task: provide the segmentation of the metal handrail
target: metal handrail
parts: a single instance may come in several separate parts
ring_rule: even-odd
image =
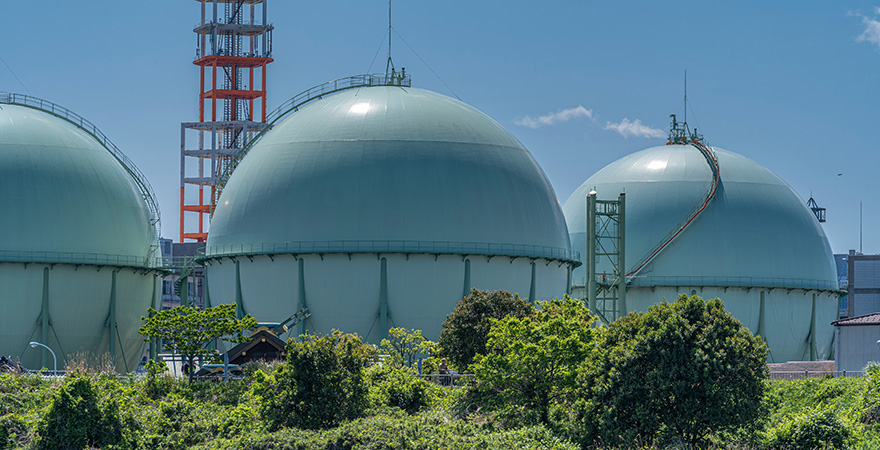
[[[230,175],[248,152],[276,122],[290,114],[296,112],[302,107],[312,102],[323,98],[328,95],[355,88],[381,86],[392,86],[411,87],[411,76],[403,73],[383,73],[379,74],[363,74],[337,79],[314,86],[296,95],[283,103],[268,114],[266,122],[267,126],[260,131],[233,156],[231,163],[226,166],[214,194],[213,204],[217,204],[221,193]]]
[[[104,265],[150,268],[160,268],[162,261],[157,257],[147,257],[128,255],[121,255],[81,252],[26,251],[12,250],[0,250],[0,261],[5,262],[34,263],[52,263],[71,264]]]
[[[377,253],[443,254],[523,257],[542,258],[569,262],[579,265],[579,253],[565,248],[517,244],[435,241],[338,240],[336,241],[297,241],[250,243],[208,246],[206,250],[206,257],[198,259],[209,259],[236,256],[264,254],[347,253]]]
[[[71,110],[46,100],[27,95],[0,91],[0,103],[22,106],[48,113],[65,120],[83,130],[97,141],[119,161],[136,185],[147,205],[150,212],[151,223],[155,234],[153,241],[160,237],[160,213],[153,189],[145,176],[127,156],[102,132],[91,122]]]
[[[700,202],[696,204],[692,210],[682,219],[680,223],[673,228],[636,264],[633,267],[630,271],[626,272],[625,276],[630,277],[634,276],[638,273],[647,265],[670,243],[682,232],[700,215],[712,200],[717,190],[720,180],[720,168],[714,150],[702,142],[694,140],[686,141],[698,150],[703,155],[707,162],[712,173],[712,181],[709,186],[706,193]]]
[[[661,286],[694,287],[731,287],[754,288],[762,287],[767,288],[794,289],[813,289],[831,291],[840,291],[836,282],[823,280],[801,278],[781,277],[722,276],[638,276],[628,277],[627,282],[627,287],[657,287]],[[584,286],[587,278],[580,278],[572,282],[574,286]]]

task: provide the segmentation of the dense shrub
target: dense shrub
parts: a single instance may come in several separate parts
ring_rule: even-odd
[[[493,322],[484,354],[477,354],[472,368],[477,380],[471,388],[472,398],[493,410],[508,424],[549,424],[550,409],[555,405],[569,405],[573,403],[578,368],[586,361],[592,358],[597,331],[591,328],[596,319],[580,301],[569,299],[538,303],[540,309],[534,316],[521,318],[509,316]]]
[[[852,431],[848,425],[840,419],[829,406],[818,406],[809,408],[788,418],[779,424],[767,431],[766,445],[771,448],[799,450],[826,449],[841,449],[846,447],[852,435]]]
[[[399,368],[384,364],[371,366],[366,372],[366,377],[368,382],[370,403],[374,406],[381,406],[396,407],[412,414],[432,404],[432,398],[438,395],[437,391],[443,388],[435,384],[418,377],[416,373],[406,368]]]
[[[81,449],[89,447],[103,447],[109,445],[118,445],[122,443],[122,427],[116,403],[110,399],[99,400],[89,376],[82,374],[75,374],[68,377],[60,388],[56,390],[46,414],[37,426],[37,435],[36,448],[41,449],[53,450],[62,449]]]
[[[309,429],[337,426],[341,421],[360,417],[367,407],[367,388],[364,376],[364,367],[375,355],[375,349],[361,341],[358,336],[335,331],[327,336],[305,335],[300,342],[289,341],[286,348],[287,359],[285,364],[279,365],[271,375],[258,371],[255,377],[254,393],[261,398],[261,416],[269,422],[270,428],[275,429],[282,426],[292,426]]]
[[[767,346],[724,309],[720,299],[704,300],[696,296],[688,297],[682,295],[675,303],[662,302],[653,306],[645,313],[632,313],[612,323],[600,339],[597,368],[584,371],[583,384],[588,388],[583,406],[587,412],[583,422],[586,429],[598,423],[600,436],[607,443],[629,443],[638,436],[650,442],[682,441],[692,444],[701,442],[711,432],[720,432],[751,425],[758,417],[765,388]]]
[[[507,291],[484,291],[473,289],[470,294],[459,302],[453,312],[445,319],[438,344],[440,354],[447,358],[452,366],[460,371],[467,371],[476,354],[485,354],[485,347],[493,319],[501,319],[509,315],[516,317],[524,317],[533,314],[535,310],[529,301]]]

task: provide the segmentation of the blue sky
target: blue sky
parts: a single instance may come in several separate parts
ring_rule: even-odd
[[[825,229],[835,253],[859,248],[859,201],[864,203],[864,252],[880,254],[880,175],[880,112],[880,2],[778,2],[756,1],[621,2],[427,1],[399,0],[394,3],[394,62],[413,75],[413,85],[458,97],[496,119],[522,141],[546,171],[562,203],[591,174],[624,155],[665,142],[656,130],[667,130],[669,113],[682,114],[683,73],[688,72],[689,124],[697,126],[711,144],[742,154],[775,171],[805,199],[811,194],[829,211]],[[82,2],[32,0],[25,2],[0,2],[0,58],[0,90],[28,93],[64,105],[96,123],[146,174],[158,197],[163,217],[163,235],[178,240],[179,122],[197,120],[198,71],[192,63],[197,39],[191,28],[200,20],[197,1],[136,2],[101,0]],[[269,0],[269,17],[274,26],[274,63],[268,68],[269,109],[313,85],[350,75],[384,71],[387,4],[384,0],[324,1]]]

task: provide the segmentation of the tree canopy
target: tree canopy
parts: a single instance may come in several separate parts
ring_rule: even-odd
[[[534,314],[535,308],[525,299],[506,291],[485,291],[473,289],[470,294],[459,302],[453,312],[448,315],[444,323],[438,343],[440,354],[448,359],[452,366],[461,371],[466,371],[473,360],[475,355],[479,353],[484,354],[489,333],[492,323],[492,319],[501,319],[509,315],[516,317],[524,317]]]
[[[245,330],[258,327],[256,320],[249,315],[237,320],[235,304],[222,304],[215,307],[204,309],[192,306],[181,306],[159,312],[152,308],[149,309],[150,317],[142,317],[143,324],[138,333],[148,338],[158,338],[163,340],[165,349],[183,355],[191,368],[195,358],[200,355],[210,354],[214,351],[207,348],[208,344],[219,338],[232,342],[245,342],[250,339],[243,334]]]
[[[383,362],[399,367],[408,367],[412,368],[417,362],[420,356],[431,357],[436,351],[436,344],[423,336],[421,330],[410,330],[408,331],[404,328],[396,327],[390,329],[388,333],[388,338],[381,339],[380,346],[380,350],[389,358]]]
[[[330,334],[322,336],[314,335],[303,335],[300,341],[289,340],[286,347],[286,364],[281,365],[271,374],[257,373],[254,390],[262,399],[262,414],[274,430],[285,425],[309,429],[327,428],[335,426],[344,420],[350,420],[361,416],[367,406],[367,387],[363,370],[368,362],[375,358],[375,347],[365,343],[355,334],[345,334],[335,330]]]
[[[675,303],[662,302],[653,306],[645,313],[634,312],[612,323],[600,339],[597,356],[598,365],[594,370],[584,371],[584,380],[590,391],[588,404],[593,410],[600,434],[606,443],[623,443],[639,437],[649,442],[679,439],[691,444],[699,443],[707,433],[734,429],[752,422],[758,414],[765,389],[767,346],[725,310],[722,300],[682,296]]]
[[[520,317],[508,316],[493,322],[484,354],[477,354],[471,367],[478,381],[474,387],[478,396],[501,408],[501,412],[527,422],[538,421],[548,425],[550,406],[557,403],[570,403],[574,393],[578,367],[591,356],[597,331],[592,326],[596,319],[580,300],[565,299],[538,303],[539,311],[533,316]],[[528,414],[537,414],[532,420]]]

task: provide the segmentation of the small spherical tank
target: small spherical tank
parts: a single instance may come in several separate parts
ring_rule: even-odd
[[[839,292],[831,249],[823,230],[803,200],[783,180],[766,168],[738,154],[715,147],[721,181],[713,198],[699,215],[646,265],[628,277],[626,310],[643,310],[662,299],[673,300],[680,294],[696,294],[705,298],[720,297],[727,309],[754,333],[762,335],[769,345],[771,362],[830,357],[833,332],[830,322],[837,318]],[[696,212],[707,195],[713,179],[711,165],[694,145],[668,145],[643,150],[613,162],[589,178],[569,197],[564,206],[573,250],[586,250],[586,196],[593,189],[601,200],[617,199],[620,193],[625,193],[625,254],[627,273],[632,272]],[[586,268],[582,266],[573,272],[573,289],[579,297],[585,297]],[[597,273],[610,269],[600,264]]]
[[[27,343],[34,341],[47,345],[56,353],[60,370],[77,353],[85,358],[97,358],[109,353],[118,370],[134,370],[143,353],[144,341],[137,333],[141,317],[151,305],[157,278],[153,270],[157,240],[149,208],[125,166],[94,137],[69,121],[49,112],[18,104],[0,104],[0,204],[4,205],[0,219],[0,354],[17,358],[28,368],[53,367],[52,356],[40,347],[32,348]],[[43,108],[50,109],[56,106],[44,101]]]
[[[212,302],[236,303],[260,321],[279,322],[305,306],[312,315],[293,332],[328,332],[333,328],[357,333],[376,343],[390,326],[422,329],[430,338],[438,338],[443,319],[471,288],[508,290],[533,299],[561,297],[567,290],[573,259],[562,210],[548,180],[528,151],[500,125],[467,104],[429,91],[397,86],[382,86],[349,90],[314,102],[280,122],[253,147],[229,179],[213,216],[207,246],[209,292]]]

